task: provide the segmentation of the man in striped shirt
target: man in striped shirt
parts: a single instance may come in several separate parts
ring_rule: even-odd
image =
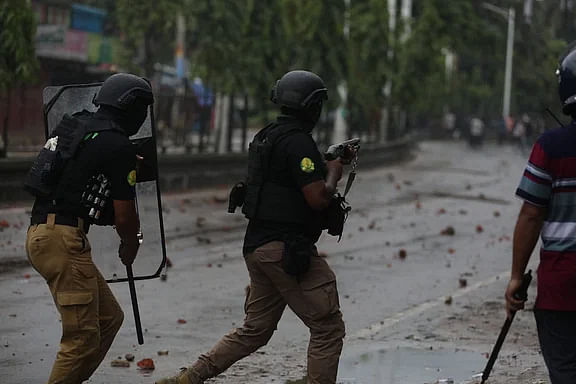
[[[570,125],[548,131],[541,136],[534,146],[528,164],[515,194],[524,200],[516,225],[514,233],[512,273],[506,293],[507,315],[524,307],[524,302],[515,299],[514,294],[520,288],[523,274],[540,235],[542,239],[538,272],[538,292],[534,310],[543,357],[548,368],[552,384],[576,384],[576,378],[576,50],[571,50],[561,61],[558,73],[560,82],[559,91],[565,114],[572,116],[573,121]]]

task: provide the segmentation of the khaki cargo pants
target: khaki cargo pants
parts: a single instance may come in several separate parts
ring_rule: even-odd
[[[191,368],[189,377],[193,384],[215,376],[224,371],[235,362],[255,351],[269,341],[287,304],[310,330],[310,338],[308,350],[308,384],[334,384],[336,380],[339,360],[345,334],[345,329],[340,310],[335,275],[324,259],[315,254],[311,260],[310,270],[299,280],[283,272],[281,263],[284,246],[282,242],[275,241],[267,244],[246,255],[245,259],[250,277],[250,285],[245,306],[246,317],[243,325],[222,338],[209,353],[202,355]]]
[[[54,215],[49,215],[47,224],[32,225],[28,230],[26,246],[29,259],[33,266],[46,280],[61,318],[62,326],[62,335],[60,347],[48,384],[78,384],[88,379],[102,361],[123,321],[123,313],[106,282],[92,261],[90,244],[82,229],[74,227],[54,224]]]

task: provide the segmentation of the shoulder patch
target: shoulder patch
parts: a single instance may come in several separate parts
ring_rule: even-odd
[[[301,161],[300,163],[300,167],[303,172],[308,173],[312,173],[315,169],[315,165],[313,161],[309,158],[308,157],[304,157]]]
[[[130,186],[134,186],[136,183],[136,172],[137,171],[133,170],[131,171],[130,171],[127,177],[127,181]]]

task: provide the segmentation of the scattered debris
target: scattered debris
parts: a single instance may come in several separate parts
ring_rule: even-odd
[[[417,209],[421,209],[422,207],[420,201],[417,200],[415,203],[416,210]]]
[[[494,211],[493,215],[495,216],[493,217],[500,217],[500,215],[501,215],[499,211]]]
[[[158,356],[166,356],[170,353],[169,352],[168,350],[162,350],[157,352]]]
[[[408,180],[405,180],[403,181],[404,185],[410,186],[413,185],[412,181]]]
[[[4,229],[5,228],[9,228],[10,226],[10,224],[5,220],[1,220],[0,223],[0,228]]]
[[[455,252],[456,251],[452,248],[449,248],[448,251],[449,254],[454,254]]]
[[[130,366],[130,362],[125,360],[117,359],[119,360],[115,360],[111,361],[111,367],[129,368]]]
[[[454,236],[455,234],[455,230],[452,226],[448,226],[440,232],[441,235],[446,236]]]
[[[440,208],[437,212],[437,215],[442,215],[446,213],[446,210],[444,208]]]
[[[401,190],[401,185],[400,184],[396,184],[395,186],[396,190]]]
[[[137,364],[137,366],[142,370],[154,370],[155,368],[153,360],[149,358],[144,358],[146,359],[140,360]]]
[[[376,225],[376,220],[373,220],[369,223],[368,228],[370,230],[374,230]]]
[[[195,239],[201,244],[211,244],[211,239],[207,237],[203,237],[199,236]]]
[[[468,211],[464,209],[461,209],[457,212],[461,215],[467,215],[468,213]]]
[[[463,278],[460,278],[459,281],[460,288],[464,288],[467,287],[468,281],[467,283],[467,279]]]
[[[364,227],[361,226],[357,229],[361,232],[365,231],[364,230]]]
[[[135,360],[135,356],[133,354],[127,353],[125,356],[125,360],[129,362],[131,362]]]
[[[407,253],[405,249],[400,249],[398,255],[398,257],[402,260],[403,260],[407,257]]]
[[[173,263],[172,263],[170,258],[167,257],[166,260],[166,266],[167,268],[171,268],[173,265]]]
[[[394,174],[390,173],[387,176],[387,178],[389,182],[393,182],[395,181],[395,177]]]
[[[183,319],[179,319],[177,320],[178,324],[186,324],[187,322],[187,320]]]
[[[164,282],[167,281],[167,275],[168,274],[165,273],[161,274],[160,279],[160,280]]]
[[[451,305],[453,303],[453,299],[452,296],[447,296],[445,299],[444,303],[447,305]]]
[[[197,217],[196,222],[196,226],[199,228],[203,227],[205,225],[206,219],[207,218],[201,217]]]
[[[478,233],[482,233],[484,230],[482,225],[477,225],[476,228],[476,232]]]

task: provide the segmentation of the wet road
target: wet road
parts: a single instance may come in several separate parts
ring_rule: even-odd
[[[318,245],[337,274],[342,309],[347,327],[347,337],[339,376],[342,383],[423,384],[450,377],[460,382],[481,371],[495,331],[503,319],[501,300],[511,259],[511,235],[520,203],[513,195],[526,159],[514,148],[490,146],[472,152],[462,143],[427,142],[422,144],[416,159],[409,163],[373,171],[360,172],[349,198],[353,207],[342,242],[325,235]],[[115,283],[112,288],[125,310],[126,320],[108,356],[90,383],[151,383],[154,379],[176,371],[209,348],[226,332],[241,323],[243,316],[244,291],[248,278],[240,251],[245,222],[240,215],[226,215],[225,190],[216,190],[165,197],[168,256],[172,262],[167,281],[154,280],[137,283],[143,325],[146,329],[144,346],[137,346],[127,285]],[[2,383],[39,383],[47,378],[58,344],[60,332],[58,318],[45,284],[29,266],[0,273],[0,375]],[[218,383],[283,383],[304,376],[307,330],[293,314],[287,310],[270,344],[238,364],[213,382]],[[528,313],[519,318],[531,330],[528,350],[521,352],[515,343],[504,347],[503,355],[524,353],[512,369],[520,373],[541,365],[533,338],[533,321]],[[134,362],[130,368],[111,368],[110,361],[131,352],[137,359],[153,358],[157,368],[151,373],[139,372]],[[25,229],[14,227],[0,233],[4,255],[18,259],[23,251],[17,247]],[[25,209],[0,210],[1,217],[17,223],[25,221]],[[477,310],[486,318],[473,328],[466,314]],[[487,302],[495,303],[489,310],[483,307]]]

